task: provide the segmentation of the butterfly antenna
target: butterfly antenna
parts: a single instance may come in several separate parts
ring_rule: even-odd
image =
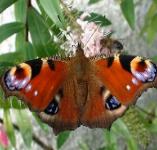
[[[84,48],[86,48],[89,42],[98,29],[100,27],[98,26],[93,32],[84,46]]]

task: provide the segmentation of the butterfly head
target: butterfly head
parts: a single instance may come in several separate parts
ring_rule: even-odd
[[[78,45],[76,51],[76,56],[84,56],[85,57],[83,48],[82,47],[81,43],[78,43]]]

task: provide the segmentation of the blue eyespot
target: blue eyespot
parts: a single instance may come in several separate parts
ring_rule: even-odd
[[[105,105],[105,107],[109,110],[113,110],[118,108],[122,105],[121,104],[114,96],[110,95],[107,99]]]
[[[49,115],[53,115],[57,113],[59,109],[57,101],[54,99],[53,99],[48,106],[44,111],[45,113]]]

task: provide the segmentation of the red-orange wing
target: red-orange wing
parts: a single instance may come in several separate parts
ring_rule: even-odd
[[[52,99],[60,87],[63,83],[66,77],[67,73],[67,67],[65,62],[53,60],[52,59],[44,60],[40,59],[37,59],[29,61],[22,63],[12,68],[6,72],[2,78],[2,81],[1,81],[3,89],[4,89],[7,95],[15,95],[19,97],[25,101],[29,105],[31,109],[35,110],[40,111],[44,110],[52,100]]]
[[[30,109],[37,112],[43,121],[47,123],[55,129],[53,130],[57,133],[63,130],[76,128],[78,125],[78,110],[75,101],[75,90],[72,79],[68,79],[69,72],[68,61],[55,60],[51,59],[37,59],[25,62],[18,65],[14,67],[9,70],[2,76],[1,80],[1,84],[7,96],[11,96],[14,95],[18,97],[28,104]]]
[[[112,57],[105,59],[100,59],[94,62],[97,69],[96,76],[101,80],[104,85],[112,94],[114,96],[119,100],[122,104],[127,105],[131,103],[134,103],[137,99],[142,93],[145,90],[151,87],[156,87],[157,83],[157,68],[155,64],[148,59],[145,59],[141,57],[137,56],[119,55],[114,56],[116,57]]]
[[[82,117],[81,116],[81,121],[85,126],[96,127],[110,127],[113,121],[122,115],[130,104],[135,103],[137,99],[142,93],[145,90],[150,87],[156,87],[157,83],[157,68],[155,64],[150,61],[150,60],[135,56],[117,55],[117,56],[106,58],[99,58],[91,61],[91,65],[93,69],[93,75],[89,77],[89,91],[86,105],[85,105]]]

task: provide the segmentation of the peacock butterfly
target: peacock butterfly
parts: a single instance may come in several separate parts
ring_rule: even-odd
[[[55,133],[58,133],[65,130],[72,130],[82,125],[92,128],[109,128],[114,120],[123,115],[130,104],[134,104],[143,91],[149,88],[157,86],[157,66],[149,60],[138,56],[134,56],[118,54],[109,57],[99,56],[88,58],[85,56],[81,46],[78,46],[75,57],[60,59],[59,58],[37,59],[27,61],[16,66],[7,71],[1,78],[1,85],[7,96],[11,96],[14,95],[18,97],[28,104],[29,108],[37,113],[42,120],[53,128]]]

